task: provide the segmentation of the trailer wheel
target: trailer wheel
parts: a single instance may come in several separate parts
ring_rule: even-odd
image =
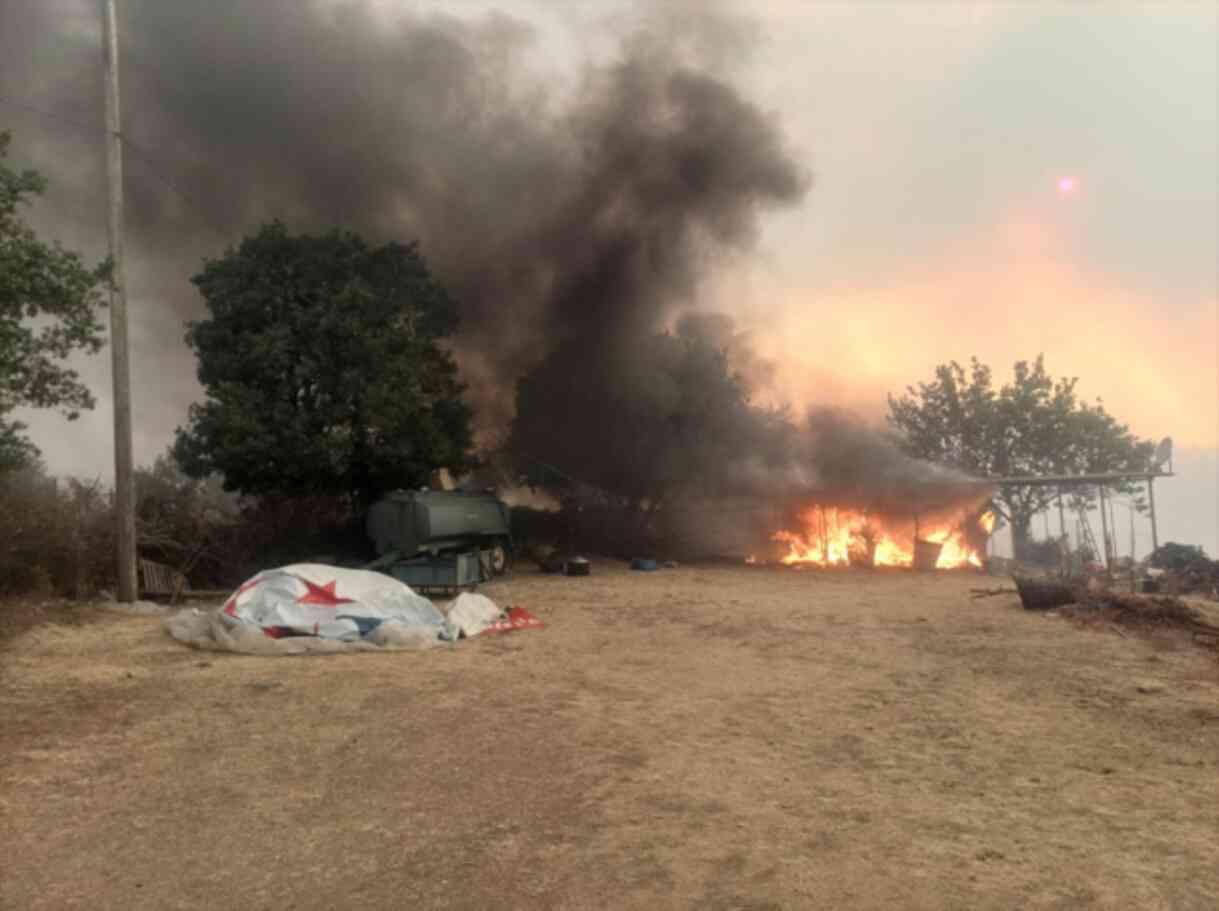
[[[505,573],[508,567],[508,556],[506,548],[501,540],[494,541],[490,550],[490,560],[492,573],[497,576]]]

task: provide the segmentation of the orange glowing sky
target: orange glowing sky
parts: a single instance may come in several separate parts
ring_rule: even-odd
[[[773,99],[797,151],[808,162],[816,183],[802,210],[768,219],[761,257],[730,270],[716,290],[714,306],[739,314],[763,352],[780,364],[774,398],[847,405],[876,418],[884,414],[886,394],[930,377],[935,364],[977,355],[1005,380],[1014,361],[1044,353],[1050,373],[1080,377],[1080,394],[1104,399],[1108,409],[1142,435],[1209,450],[1219,446],[1219,390],[1217,129],[1216,8],[1201,4],[1134,6],[1050,3],[806,3],[769,0],[770,34],[754,76],[762,96]]]
[[[1109,410],[1139,434],[1156,439],[1168,435],[1184,446],[1211,447],[1219,436],[1219,391],[1216,387],[1216,318],[1214,300],[1181,301],[1171,320],[1158,313],[1145,297],[1048,259],[1029,258],[991,269],[970,260],[928,265],[925,271],[888,286],[781,287],[770,290],[775,308],[774,321],[753,330],[759,351],[779,365],[773,398],[808,404],[832,402],[874,417],[883,415],[886,394],[930,378],[934,365],[954,358],[964,363],[974,354],[994,369],[997,384],[1009,379],[1013,362],[1045,353],[1051,374],[1080,377],[1079,393],[1088,400],[1101,396]]]

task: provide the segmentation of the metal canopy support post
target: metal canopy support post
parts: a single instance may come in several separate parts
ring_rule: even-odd
[[[1056,496],[1060,530],[1059,541],[1059,554],[1060,574],[1064,577],[1069,576],[1071,559],[1069,537],[1066,529],[1061,487],[1058,487]]]
[[[1154,491],[1154,479],[1150,477],[1147,480],[1147,486],[1149,501],[1152,542],[1152,552],[1158,551],[1158,537],[1157,518]]]
[[[1134,520],[1134,508],[1131,504],[1128,508],[1128,517],[1130,544],[1130,557],[1132,565],[1136,560],[1136,540]]]
[[[1103,485],[1098,485],[1099,503],[1102,526],[1102,545],[1104,553],[1104,558],[1106,570],[1110,570],[1111,566],[1109,528],[1105,493]]]

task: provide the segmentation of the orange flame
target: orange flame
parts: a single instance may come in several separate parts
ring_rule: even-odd
[[[826,566],[862,565],[873,566],[913,566],[915,524],[886,521],[859,511],[841,508],[810,507],[799,516],[804,526],[801,532],[777,531],[772,539],[788,545],[788,553],[780,559],[786,564],[816,564]],[[921,525],[917,529],[918,539],[940,547],[935,563],[937,570],[982,566],[982,560],[977,550],[970,544],[959,515],[950,519]],[[977,530],[988,536],[994,528],[995,516],[989,510],[976,520]]]

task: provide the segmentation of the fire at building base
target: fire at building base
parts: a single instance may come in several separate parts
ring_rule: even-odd
[[[924,570],[982,568],[988,541],[996,525],[996,515],[991,511],[989,491],[973,490],[968,494],[930,500],[925,498],[905,504],[874,504],[866,508],[835,502],[805,501],[788,513],[783,527],[771,533],[768,556],[750,555],[748,563],[774,562],[797,567],[904,567]]]
[[[781,530],[774,533],[773,540],[787,546],[788,550],[780,559],[783,564],[814,564],[822,566],[886,566],[925,569],[951,569],[982,566],[987,540],[995,525],[995,516],[988,510],[968,515],[912,517],[907,519],[897,519],[841,507],[809,506],[800,513],[801,527],[797,531]]]

